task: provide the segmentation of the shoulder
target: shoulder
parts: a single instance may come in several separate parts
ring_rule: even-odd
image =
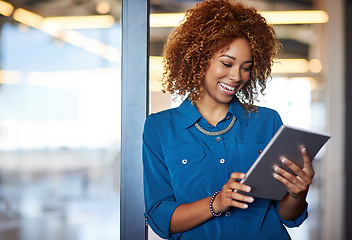
[[[147,124],[149,122],[154,121],[159,123],[172,121],[177,115],[177,109],[179,108],[173,108],[169,109],[154,113],[150,114],[146,119],[145,123]]]
[[[256,115],[256,116],[263,117],[275,118],[280,117],[279,113],[275,110],[270,108],[258,106],[257,108],[258,112]]]
[[[281,118],[279,114],[276,110],[270,108],[258,106],[257,111],[257,112],[249,114],[248,115],[248,124],[247,126],[251,128],[256,129],[262,132],[266,132],[270,135],[271,135],[276,132],[283,123]]]
[[[271,108],[260,106],[256,106],[256,111],[252,112],[251,110],[250,112],[243,110],[245,117],[248,121],[257,120],[265,118],[275,118],[279,117],[279,115],[277,111]]]
[[[144,133],[147,133],[151,131],[158,131],[162,129],[168,128],[174,124],[175,124],[178,114],[177,108],[172,108],[170,109],[150,114],[146,119],[144,125]]]

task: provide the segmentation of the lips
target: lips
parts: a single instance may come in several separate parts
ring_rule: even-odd
[[[236,91],[235,92],[236,88],[221,82],[219,82],[219,85],[225,93],[230,94],[234,94]]]

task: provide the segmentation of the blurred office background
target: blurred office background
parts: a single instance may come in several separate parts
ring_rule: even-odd
[[[123,14],[132,14],[126,10],[127,4],[147,4],[146,17],[150,11],[150,29],[141,29],[149,39],[148,52],[138,53],[138,57],[146,61],[137,61],[131,69],[138,72],[141,64],[149,63],[149,83],[141,79],[140,85],[148,85],[143,89],[148,97],[146,111],[150,113],[180,105],[180,100],[171,95],[162,93],[160,81],[163,73],[161,62],[162,47],[168,36],[181,19],[185,10],[199,2],[189,0],[55,0],[7,0],[0,3],[0,240],[53,240],[138,239],[128,233],[145,227],[137,224],[133,230],[126,223],[124,195],[129,181],[124,175],[123,161],[132,161],[141,166],[141,159],[124,159],[121,146],[141,141],[141,138],[133,139],[123,138],[124,108],[132,108],[120,97],[124,95],[123,61],[123,27],[134,23],[123,23]],[[268,84],[266,94],[257,104],[277,109],[286,124],[330,133],[333,137],[314,160],[316,175],[308,196],[309,208],[309,219],[299,228],[290,230],[293,239],[305,240],[334,239],[348,239],[352,237],[351,223],[347,215],[352,212],[347,203],[352,193],[345,192],[351,182],[350,155],[345,146],[351,142],[351,127],[347,124],[351,114],[350,100],[346,97],[351,90],[351,65],[350,48],[352,20],[347,11],[352,9],[351,0],[241,0],[244,4],[255,7],[262,12],[273,25],[282,44],[282,49],[273,68],[273,78]],[[149,228],[146,235],[140,235],[140,239],[159,239]],[[143,223],[143,211],[129,213]],[[134,98],[139,99],[135,94],[131,94],[126,97],[133,103]]]

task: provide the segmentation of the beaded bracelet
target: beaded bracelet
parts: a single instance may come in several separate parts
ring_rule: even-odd
[[[213,211],[213,204],[215,197],[222,191],[216,191],[211,198],[210,202],[209,207],[211,213],[214,217],[218,217],[222,215],[222,212],[216,213]]]

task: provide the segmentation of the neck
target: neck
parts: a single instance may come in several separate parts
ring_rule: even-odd
[[[212,101],[206,101],[206,99],[200,99],[197,103],[196,101],[196,106],[198,110],[201,114],[207,121],[208,123],[214,125],[212,126],[216,126],[218,122],[222,120],[226,115],[228,111],[230,104],[231,103],[220,103]]]

